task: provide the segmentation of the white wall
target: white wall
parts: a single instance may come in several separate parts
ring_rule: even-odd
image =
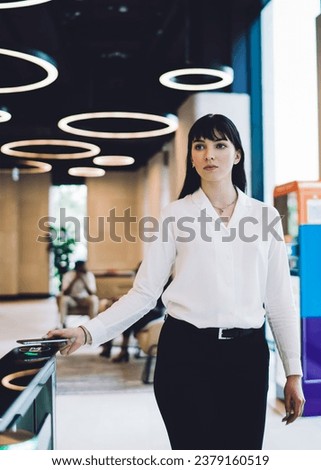
[[[317,180],[319,175],[318,160],[318,128],[316,48],[316,31],[315,20],[320,11],[320,0],[272,0],[265,8],[262,13],[262,35],[263,99],[263,108],[265,184],[265,200],[271,202],[274,186],[296,180]]]

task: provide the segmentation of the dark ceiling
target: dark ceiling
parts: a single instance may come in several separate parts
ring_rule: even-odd
[[[101,148],[101,155],[116,154],[132,155],[137,162],[127,170],[138,169],[172,137],[123,140],[95,139],[76,136],[62,131],[57,127],[58,120],[67,115],[79,113],[105,111],[133,111],[159,114],[176,113],[177,109],[188,96],[188,92],[173,90],[160,85],[158,78],[162,72],[188,65],[201,65],[209,67],[218,62],[228,65],[232,62],[233,41],[253,20],[261,10],[262,0],[54,0],[41,5],[15,9],[0,9],[0,48],[13,49],[23,52],[38,50],[48,54],[56,62],[59,72],[58,80],[45,88],[23,93],[0,94],[0,108],[6,107],[12,115],[11,121],[0,124],[0,145],[14,140],[33,139],[65,139],[80,140],[96,144]],[[0,55],[0,87],[24,84],[44,78],[40,69],[21,60]],[[108,131],[144,130],[149,128],[148,122],[141,122],[133,127],[134,121],[104,119],[77,123],[78,127]],[[93,165],[89,158],[76,161],[48,161],[54,165],[53,176],[54,181],[66,181],[67,169],[76,164],[83,166]],[[0,167],[11,167],[14,159],[0,154]],[[221,91],[228,92],[234,89],[230,87]]]

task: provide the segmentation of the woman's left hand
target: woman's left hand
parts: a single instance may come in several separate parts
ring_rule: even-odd
[[[302,416],[305,402],[304,396],[301,383],[301,377],[297,375],[289,375],[287,379],[284,389],[285,400],[285,404],[286,416],[281,420],[287,424],[287,425],[293,422],[300,416]]]

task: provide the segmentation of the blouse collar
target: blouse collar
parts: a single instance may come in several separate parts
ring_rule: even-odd
[[[194,203],[198,205],[201,209],[204,208],[213,207],[209,199],[204,192],[201,187],[199,189],[194,192],[191,196]],[[251,198],[238,188],[236,186],[236,188],[238,195],[237,205],[244,206],[250,206],[251,204]]]

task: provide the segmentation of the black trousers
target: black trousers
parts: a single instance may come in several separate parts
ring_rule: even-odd
[[[268,382],[269,350],[266,342],[263,328],[256,330],[252,334],[233,339],[219,340],[214,328],[199,329],[188,323],[168,316],[165,322],[160,335],[154,381],[155,396],[169,436],[172,450],[261,450],[264,433]]]

